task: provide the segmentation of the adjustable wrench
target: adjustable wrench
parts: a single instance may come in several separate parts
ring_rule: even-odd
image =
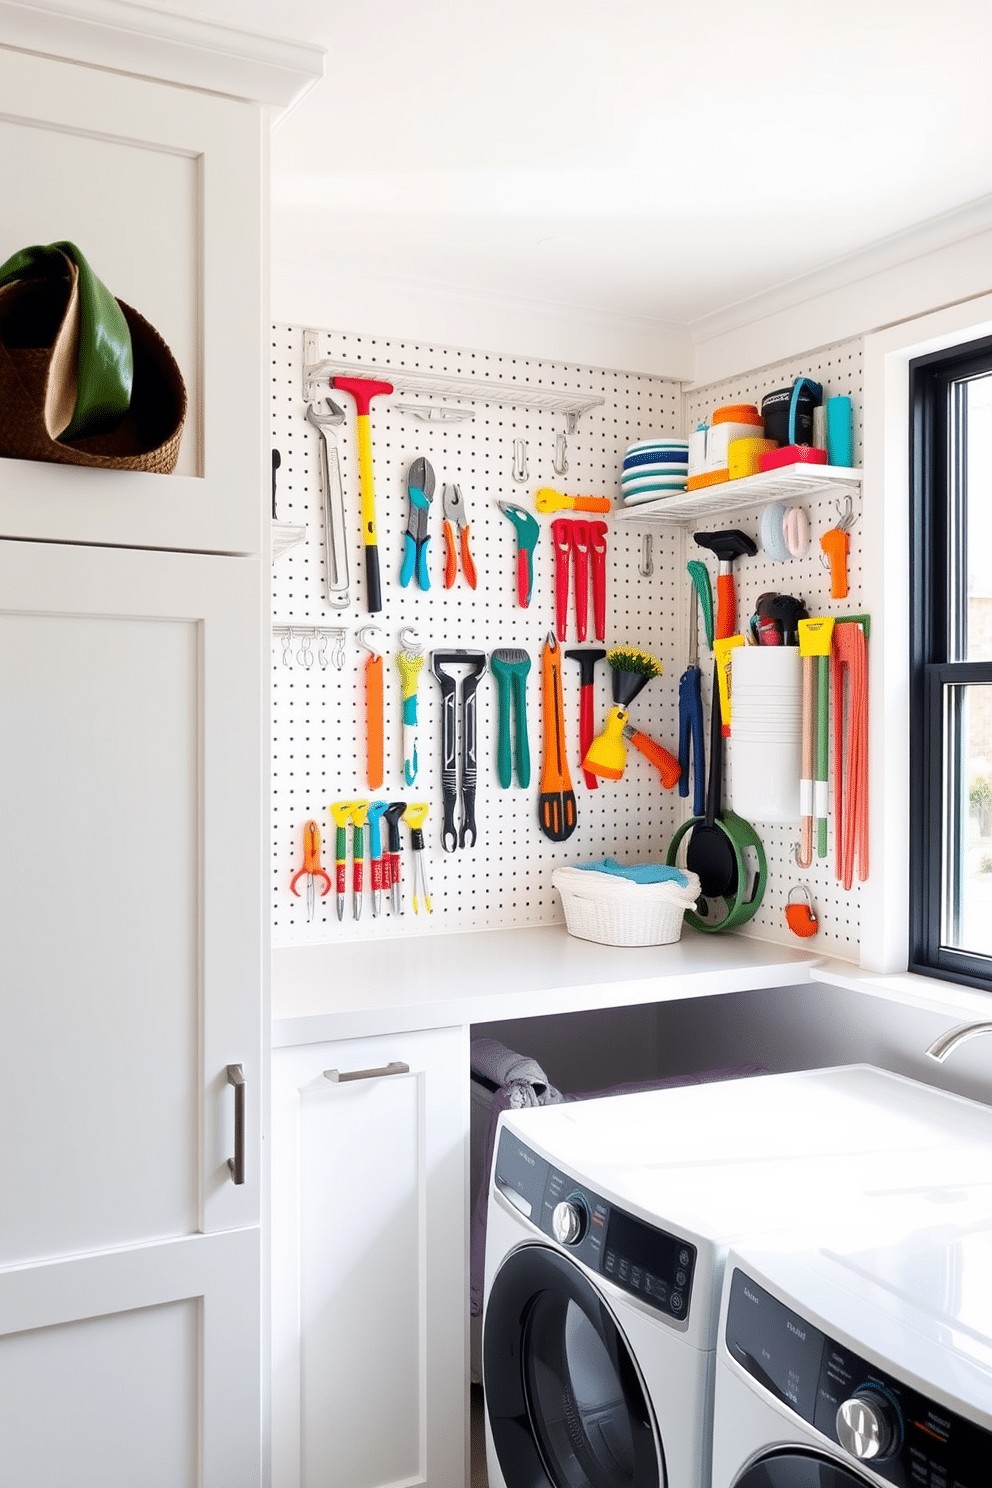
[[[322,486],[324,498],[326,565],[326,595],[329,606],[334,609],[344,609],[350,605],[348,565],[342,485],[336,439],[334,428],[344,422],[345,412],[329,396],[326,400],[330,412],[318,413],[312,403],[307,404],[306,417],[316,427],[320,435]]]

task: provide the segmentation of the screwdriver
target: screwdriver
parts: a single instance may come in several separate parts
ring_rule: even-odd
[[[405,800],[391,803],[383,814],[387,827],[387,852],[385,856],[384,887],[389,889],[391,909],[395,913],[400,913],[402,905],[401,878],[401,838],[399,824],[407,808]]]
[[[381,911],[382,889],[387,886],[384,881],[385,875],[382,853],[381,833],[380,828],[381,818],[387,809],[389,803],[384,800],[377,800],[372,802],[368,809],[369,846],[370,862],[370,880],[372,895],[372,911],[374,917],[378,917]]]
[[[342,801],[331,804],[329,809],[335,824],[335,878],[337,917],[339,921],[343,921],[346,892],[347,839],[347,826],[349,822],[352,802]]]
[[[363,897],[364,856],[364,832],[369,806],[368,801],[357,801],[352,803],[350,813],[353,830],[353,917],[357,922],[361,917]]]
[[[403,819],[411,829],[411,847],[413,851],[413,888],[412,903],[415,914],[419,913],[419,905],[421,896],[427,913],[432,913],[432,904],[429,884],[423,859],[424,851],[424,836],[422,828],[429,809],[428,803],[411,803],[404,814]]]

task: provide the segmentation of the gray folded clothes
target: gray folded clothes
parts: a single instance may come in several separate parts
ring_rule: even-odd
[[[497,1088],[510,1087],[510,1099],[502,1104],[501,1108],[519,1109],[524,1107],[559,1103],[563,1096],[551,1085],[546,1073],[534,1059],[521,1055],[494,1039],[479,1037],[471,1041],[470,1063],[472,1073]]]

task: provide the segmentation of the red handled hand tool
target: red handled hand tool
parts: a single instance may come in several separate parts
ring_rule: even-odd
[[[364,832],[369,806],[368,801],[351,802],[350,815],[353,831],[353,916],[356,921],[360,919],[362,910],[364,877]]]
[[[606,567],[607,545],[606,537],[608,528],[606,521],[593,521],[588,524],[592,564],[593,606],[595,638],[601,642],[605,641],[606,631]]]
[[[520,505],[504,501],[497,501],[499,508],[513,524],[516,530],[517,544],[516,564],[518,605],[525,608],[530,606],[533,589],[534,570],[533,565],[533,552],[538,540],[540,528],[535,518]]]
[[[384,856],[384,865],[383,888],[390,893],[390,908],[395,913],[400,913],[402,905],[401,876],[401,845],[400,822],[407,809],[407,804],[404,800],[390,803],[383,815],[387,825],[387,850]]]
[[[335,879],[337,916],[339,921],[343,920],[346,897],[347,827],[351,817],[352,802],[348,801],[332,802],[329,809],[335,824]]]
[[[558,518],[550,524],[555,555],[555,583],[556,637],[561,643],[567,639],[568,606],[572,537],[572,521],[566,518]]]
[[[588,630],[588,618],[590,534],[588,521],[577,520],[572,522],[572,549],[574,558],[575,586],[576,628],[577,640],[585,641]]]
[[[606,649],[594,648],[568,650],[564,654],[566,658],[577,661],[580,669],[580,759],[584,760],[595,735],[594,677],[596,664],[606,656]],[[597,790],[599,784],[598,777],[591,771],[583,769],[586,787]]]
[[[370,880],[373,916],[378,917],[381,913],[383,889],[386,887],[381,835],[381,819],[389,804],[384,800],[375,800],[368,806],[368,814],[370,870]]]
[[[321,897],[327,896],[331,889],[331,880],[320,864],[321,835],[316,821],[310,819],[304,825],[303,867],[291,878],[290,888],[292,893],[299,897],[297,884],[301,877],[307,875],[307,919],[312,921],[315,905],[315,879],[322,879],[323,886],[320,891]]]
[[[446,554],[445,559],[444,586],[449,589],[454,586],[457,577],[458,555],[460,550],[463,573],[467,583],[474,590],[477,586],[477,573],[469,545],[470,524],[467,515],[460,485],[456,484],[445,485],[443,489],[442,507],[443,513],[443,530]],[[454,538],[458,531],[458,545]]]

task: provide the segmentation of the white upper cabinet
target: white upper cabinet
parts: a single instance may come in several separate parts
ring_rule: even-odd
[[[177,470],[170,476],[98,470],[0,458],[0,537],[240,554],[260,553],[266,499],[262,480],[265,431],[262,357],[266,304],[261,213],[267,120],[254,104],[0,48],[0,195],[0,262],[22,247],[67,239],[75,243],[110,290],[152,324],[172,350],[186,383],[189,406]]]

